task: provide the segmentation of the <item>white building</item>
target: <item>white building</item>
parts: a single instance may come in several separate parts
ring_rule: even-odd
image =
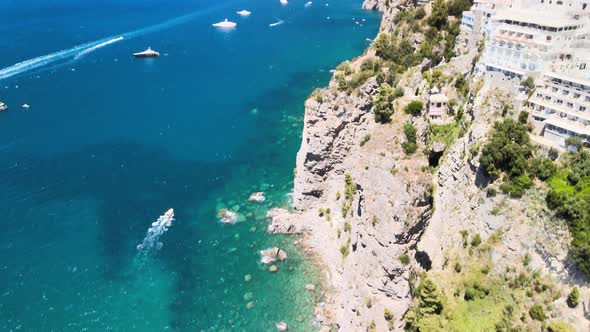
[[[587,34],[588,22],[587,18],[571,17],[565,12],[545,12],[530,9],[526,10],[510,8],[498,12],[492,20],[492,33],[487,41],[481,62],[487,71],[499,71],[511,77],[517,76],[523,78],[530,75],[535,76],[544,71],[552,69],[555,62],[560,59],[563,50],[569,50],[573,53],[577,50],[579,45],[583,45],[583,39]]]
[[[529,99],[528,103],[531,110],[532,116],[536,123],[541,125],[540,135],[561,146],[565,146],[565,141],[568,137],[577,136],[581,138],[585,145],[590,147],[590,77],[575,76],[571,74],[564,74],[548,72],[541,77],[541,83],[537,85],[534,95]]]

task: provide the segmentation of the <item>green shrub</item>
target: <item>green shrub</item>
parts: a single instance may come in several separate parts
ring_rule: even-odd
[[[475,282],[468,284],[465,290],[464,299],[467,301],[472,301],[478,299],[483,299],[489,294],[490,290],[476,281]]]
[[[551,321],[547,326],[547,331],[550,332],[575,332],[575,329],[570,325],[562,321]]]
[[[456,262],[454,266],[454,270],[456,273],[460,273],[462,270],[462,265],[458,262]]]
[[[428,24],[434,28],[440,29],[447,24],[448,20],[447,18],[448,14],[448,9],[447,4],[445,0],[435,0],[432,5],[432,10],[431,14],[428,19]]]
[[[410,258],[408,254],[406,253],[404,253],[399,256],[399,258],[400,262],[404,265],[406,265],[410,263]]]
[[[579,291],[578,287],[574,287],[568,296],[567,301],[568,306],[571,308],[576,308],[579,304]]]
[[[489,197],[495,197],[497,194],[497,192],[495,188],[493,187],[489,187],[486,192],[486,196]]]
[[[385,123],[390,121],[391,116],[394,112],[392,103],[395,98],[393,88],[387,83],[381,84],[379,92],[376,97],[373,103],[374,108],[373,110],[376,122],[381,123]]]
[[[551,147],[548,152],[548,157],[553,161],[555,161],[559,156],[559,151],[556,149],[552,147]]]
[[[422,19],[426,16],[426,12],[424,8],[424,6],[421,6],[417,8],[414,14],[414,18],[417,20],[421,20]]]
[[[481,237],[478,232],[477,235],[476,233],[472,238],[471,242],[471,246],[476,247],[480,245],[482,241]]]
[[[405,124],[404,125],[404,133],[406,137],[406,142],[402,143],[402,147],[404,150],[406,154],[413,154],[417,149],[417,143],[416,145],[417,137],[417,130],[412,124],[408,123],[407,123]]]
[[[529,76],[525,80],[521,82],[521,86],[525,88],[528,91],[532,90],[535,86],[535,83],[533,78]]]
[[[462,237],[463,248],[466,248],[468,245],[468,231],[464,230],[463,229],[460,233]]]
[[[386,321],[390,321],[394,320],[394,316],[392,312],[389,309],[385,308],[384,311],[384,318]]]
[[[360,146],[362,147],[363,146],[371,139],[371,135],[370,134],[366,134],[360,142]]]
[[[531,163],[531,173],[535,176],[541,180],[545,181],[551,177],[556,173],[557,169],[557,165],[548,158],[541,157],[539,158],[534,158]]]
[[[350,222],[346,221],[348,222],[345,222],[344,226],[344,230],[345,232],[349,232],[350,234],[351,230],[351,226]]]
[[[407,104],[404,110],[406,114],[409,114],[415,116],[419,116],[421,113],[423,108],[423,104],[422,102],[418,100],[414,100]]]
[[[469,0],[450,0],[448,3],[448,14],[452,16],[459,17],[463,16],[462,15],[463,11],[469,10],[472,5],[473,5],[473,1]]]
[[[531,257],[529,253],[526,253],[523,257],[523,264],[525,267],[529,265],[531,261]]]
[[[546,314],[542,306],[538,304],[535,304],[530,308],[529,313],[530,317],[535,320],[541,321],[545,321],[547,318]]]
[[[492,131],[491,140],[483,147],[480,159],[481,165],[485,173],[492,177],[498,177],[503,172],[507,172],[510,177],[516,177],[522,175],[526,172],[527,160],[532,152],[529,135],[525,126],[510,119],[506,119],[502,122],[496,122]]]

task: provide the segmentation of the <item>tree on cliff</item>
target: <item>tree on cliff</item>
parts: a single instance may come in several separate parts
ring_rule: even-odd
[[[480,161],[484,171],[488,176],[497,177],[503,172],[507,172],[510,178],[514,178],[525,174],[527,167],[527,161],[532,152],[530,141],[526,127],[519,123],[511,119],[506,119],[502,122],[496,122],[493,129],[491,138],[482,151]]]
[[[438,29],[440,29],[446,25],[448,21],[448,11],[447,4],[445,0],[434,0],[432,7],[432,12],[428,20],[429,25]]]
[[[390,121],[391,116],[393,113],[393,108],[392,103],[395,98],[394,90],[389,84],[385,83],[380,85],[380,90],[376,97],[374,101],[374,109],[375,121],[379,123],[386,123]]]
[[[439,330],[441,326],[442,318],[440,315],[444,307],[444,298],[438,287],[432,280],[425,276],[424,277],[416,291],[417,302],[414,308],[409,311],[404,318],[407,324],[406,329],[412,331],[426,331]]]

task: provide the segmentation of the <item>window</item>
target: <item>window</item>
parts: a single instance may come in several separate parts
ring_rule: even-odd
[[[548,35],[546,38],[547,41],[551,41],[552,39],[552,37]]]

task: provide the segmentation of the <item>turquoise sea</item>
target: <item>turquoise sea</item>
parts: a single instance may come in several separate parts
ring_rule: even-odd
[[[269,208],[288,205],[296,153],[299,147],[304,101],[314,88],[326,85],[336,64],[362,53],[378,30],[379,15],[361,11],[362,0],[317,1],[305,8],[306,0],[290,0],[286,7],[277,0],[92,0],[0,0],[0,100],[11,108],[0,116],[0,331],[273,331],[277,321],[285,320],[292,331],[313,330],[313,306],[321,295],[303,291],[304,284],[320,282],[310,261],[298,253],[292,238],[265,234],[265,213]],[[160,237],[162,248],[140,258],[135,247],[142,242],[151,223],[171,207],[177,216],[169,230]],[[259,250],[275,245],[285,248],[289,256],[274,274],[260,263]],[[216,215],[221,207],[237,211],[243,221],[233,225],[221,224]],[[133,59],[130,55],[149,46],[162,53],[156,59]],[[250,192],[263,190],[268,198],[264,205],[246,202]],[[239,24],[235,30],[223,31],[210,26],[226,18]],[[245,19],[234,13],[243,8],[253,13]],[[272,27],[268,24],[281,20],[285,23]]]

